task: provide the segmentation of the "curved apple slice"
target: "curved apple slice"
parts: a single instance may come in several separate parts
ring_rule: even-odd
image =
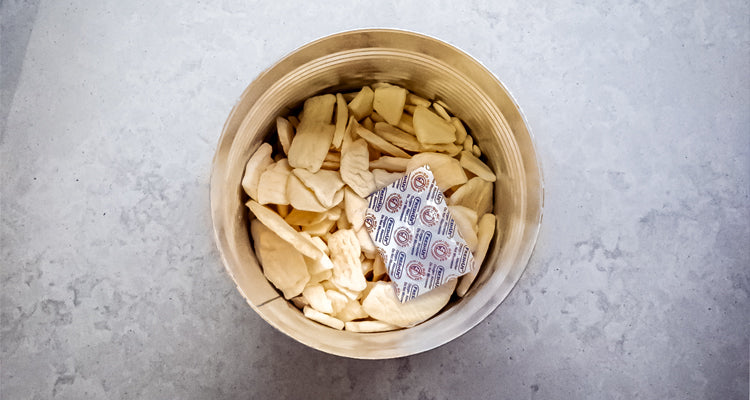
[[[384,322],[402,327],[407,327],[415,325],[431,317],[441,310],[448,302],[456,286],[457,280],[453,279],[440,286],[405,303],[401,303],[396,296],[395,288],[393,282],[377,282],[362,303],[363,308],[371,317]]]

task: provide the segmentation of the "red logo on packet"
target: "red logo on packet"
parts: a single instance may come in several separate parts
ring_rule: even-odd
[[[411,179],[411,188],[416,191],[419,192],[423,191],[429,184],[429,177],[425,173],[420,171],[414,174]]]
[[[412,279],[417,281],[421,280],[425,277],[426,273],[425,269],[421,263],[417,261],[412,261],[408,263],[406,269],[406,273],[408,277]]]
[[[450,256],[451,252],[451,248],[448,243],[442,240],[437,240],[439,241],[434,242],[432,246],[431,253],[433,257],[441,261],[445,261]]]
[[[387,211],[394,213],[398,211],[401,207],[403,202],[400,195],[394,193],[388,196],[386,202],[385,206]]]
[[[397,244],[402,247],[408,247],[411,243],[413,236],[410,230],[404,227],[401,227],[396,230],[394,235],[394,239]]]
[[[371,213],[367,213],[364,220],[364,225],[368,233],[372,233],[375,228],[377,224],[377,220],[375,216]]]
[[[428,226],[434,226],[438,220],[440,216],[438,211],[434,206],[427,205],[421,210],[420,215],[420,219],[422,223]]]

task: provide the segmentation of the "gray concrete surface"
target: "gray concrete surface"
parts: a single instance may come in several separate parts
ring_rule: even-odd
[[[287,398],[748,399],[750,255],[750,12],[747,1],[589,2],[508,1],[410,2],[111,1],[33,2],[2,0],[2,12],[1,257],[1,343],[0,396],[4,399],[254,399]],[[430,352],[397,360],[361,361],[338,358],[306,348],[273,330],[246,305],[224,270],[212,240],[207,187],[212,156],[225,117],[247,83],[278,58],[310,40],[341,30],[369,26],[406,28],[437,36],[476,56],[508,86],[525,111],[536,136],[546,178],[545,218],[538,245],[525,274],[507,300],[484,322],[459,339]]]

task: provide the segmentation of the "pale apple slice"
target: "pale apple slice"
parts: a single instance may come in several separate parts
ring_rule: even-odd
[[[323,313],[329,314],[333,314],[333,307],[330,299],[326,294],[326,290],[320,285],[317,284],[313,285],[307,285],[302,292],[303,297],[309,304],[313,308]]]
[[[446,201],[448,205],[461,205],[472,209],[476,211],[478,215],[484,215],[492,210],[493,196],[493,184],[479,177],[474,177],[458,188],[454,192]]]
[[[298,128],[289,150],[288,159],[289,164],[294,168],[305,168],[312,172],[317,172],[321,167],[329,150],[335,129],[335,126],[330,124],[310,122],[312,123],[301,123]]]
[[[393,172],[405,172],[410,159],[408,158],[385,156],[383,156],[370,162],[370,169],[382,169]]]
[[[473,173],[477,176],[489,182],[496,182],[496,176],[490,168],[483,162],[472,153],[464,150],[461,153],[460,163],[463,168]]]
[[[432,104],[431,103],[430,101],[424,98],[412,93],[407,93],[406,101],[406,105],[407,104],[418,106],[428,107]]]
[[[453,143],[456,139],[455,133],[456,129],[451,122],[446,121],[442,118],[423,106],[417,106],[413,118],[413,123],[416,136],[420,143],[425,144],[432,144]]]
[[[328,124],[332,122],[333,113],[336,102],[336,97],[332,94],[325,94],[323,95],[315,96],[307,99],[304,103],[303,108],[303,113],[301,119],[301,124],[309,123]]]
[[[260,177],[257,192],[257,201],[261,204],[272,204],[289,205],[289,200],[286,190],[289,176],[291,172],[291,168],[288,163],[288,159],[282,159],[274,164],[268,166]]]
[[[253,200],[249,200],[246,205],[259,221],[282,239],[290,244],[301,253],[305,256],[315,259],[320,258],[323,254],[312,241],[295,230],[280,217],[277,213]]]
[[[373,109],[374,91],[369,87],[365,85],[348,105],[350,113],[354,116],[357,121],[361,120],[368,116],[372,113]]]
[[[306,300],[303,299],[301,295],[295,297],[289,300],[299,309],[302,310],[305,306],[309,305]]]
[[[473,137],[470,135],[468,135],[465,139],[462,145],[464,150],[467,151],[471,152],[473,148]]]
[[[304,169],[295,169],[291,172],[309,189],[312,190],[320,204],[327,209],[334,206],[334,200],[337,192],[344,187],[345,183],[341,178],[339,172],[327,170],[320,170],[314,173]]]
[[[460,297],[464,296],[477,276],[488,251],[490,243],[495,231],[496,225],[496,218],[493,214],[487,213],[480,218],[478,225],[478,242],[474,257],[475,266],[470,272],[462,276],[456,290],[456,294]]]
[[[351,299],[350,298],[344,307],[340,312],[336,313],[335,317],[345,322],[360,319],[368,318],[369,316],[363,309],[359,301]]]
[[[308,285],[318,283],[324,280],[330,279],[332,272],[333,266],[332,262],[328,256],[324,255],[316,260],[306,257],[304,257],[308,272],[310,275],[310,280]]]
[[[244,190],[250,198],[257,200],[257,193],[259,180],[266,167],[273,163],[273,159],[271,158],[272,146],[267,143],[262,143],[249,159],[246,165],[244,175],[241,183]]]
[[[330,220],[326,219],[322,221],[315,224],[304,226],[302,227],[305,232],[313,236],[319,236],[321,237],[327,235],[336,223],[336,220]]]
[[[450,157],[454,157],[460,153],[463,149],[462,147],[457,145],[453,143],[446,143],[444,144],[423,144],[421,150],[421,151],[425,152],[433,152],[444,153],[450,156]]]
[[[376,283],[362,303],[363,310],[376,319],[396,326],[405,327],[413,326],[431,317],[441,310],[448,302],[456,286],[456,279],[451,279],[440,286],[402,304],[397,297],[394,283],[380,281]]]
[[[328,244],[331,254],[331,259],[333,263],[333,274],[331,282],[340,287],[359,292],[365,289],[366,285],[366,281],[361,270],[361,263],[359,257],[361,250],[360,243],[354,230],[339,230],[329,236]]]
[[[342,147],[341,166],[340,174],[343,181],[356,193],[363,198],[369,196],[375,189],[375,183],[373,175],[369,170],[369,155],[367,142],[363,139],[359,139],[352,142],[345,136]]]
[[[407,165],[407,172],[411,172],[415,169],[425,165],[429,166],[431,171],[440,190],[444,192],[454,186],[464,184],[468,179],[459,161],[445,154],[439,153],[426,152],[417,154],[412,157]]]
[[[251,235],[254,241],[255,253],[261,263],[264,275],[275,287],[281,291],[286,299],[290,299],[301,294],[310,277],[302,254],[286,241],[282,240],[279,236],[257,219],[251,222]]]
[[[296,226],[303,226],[315,224],[327,219],[327,213],[323,212],[315,212],[293,209],[284,219],[289,225]]]
[[[301,210],[315,212],[324,212],[328,210],[328,207],[323,206],[318,200],[314,192],[309,189],[296,175],[290,173],[287,183],[287,194],[289,198],[291,206],[296,209]]]
[[[403,113],[401,118],[396,127],[412,135],[415,135],[415,133],[413,125],[413,116],[406,113]]]
[[[395,330],[401,327],[394,325],[381,321],[373,320],[375,321],[364,320],[366,321],[351,321],[345,322],[345,330],[353,332],[365,333],[380,332],[390,331]]]
[[[405,174],[398,172],[389,172],[383,169],[373,169],[372,172],[375,180],[376,186],[376,190],[381,189],[402,178]]]
[[[446,122],[451,122],[451,117],[446,110],[440,103],[442,103],[439,101],[435,101],[437,102],[433,102],[432,106],[438,115],[443,118]]]
[[[452,117],[451,122],[454,126],[456,130],[456,139],[455,144],[462,144],[465,140],[468,134],[465,127],[460,119],[456,117]]]
[[[364,198],[360,196],[348,187],[344,189],[344,204],[346,215],[346,219],[350,222],[353,229],[357,230],[363,226],[365,214],[368,207],[368,201]]]
[[[329,289],[325,290],[325,294],[332,307],[332,312],[328,313],[335,317],[338,317],[339,312],[343,311],[346,306],[351,300],[343,294],[337,290]]]
[[[336,119],[334,135],[332,141],[332,146],[336,149],[340,149],[343,139],[349,117],[348,107],[344,98],[341,93],[336,93]]]
[[[277,132],[282,149],[285,155],[288,155],[289,149],[294,136],[294,129],[292,124],[286,119],[282,117],[277,117],[276,120]]]
[[[407,151],[416,152],[423,151],[423,147],[416,138],[415,136],[407,133],[402,130],[387,123],[376,123],[374,128],[376,134],[394,145]]]
[[[344,327],[344,322],[338,319],[326,314],[320,312],[309,306],[305,306],[303,310],[303,314],[308,318],[317,322],[335,329],[342,330]]]
[[[374,148],[384,153],[398,157],[409,158],[410,155],[392,144],[386,140],[367,129],[362,125],[356,127],[354,132],[360,137],[365,140]]]
[[[371,237],[367,231],[364,227],[360,227],[360,229],[354,231],[359,242],[360,247],[361,251],[367,258],[372,259],[376,257],[377,253],[377,249]]]
[[[374,111],[373,112],[369,117],[374,123],[381,122],[385,122],[385,120],[381,115]]]
[[[472,253],[477,249],[477,229],[478,217],[475,210],[462,206],[448,206],[450,213],[457,225],[458,231]]]
[[[378,87],[374,92],[373,109],[391,125],[396,125],[400,121],[403,111],[408,91],[406,89],[396,86],[384,86],[382,87]]]

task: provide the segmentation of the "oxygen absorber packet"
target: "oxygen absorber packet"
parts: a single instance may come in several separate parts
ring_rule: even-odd
[[[461,236],[445,202],[443,194],[438,187],[429,166],[425,165],[415,170],[389,185],[367,197],[369,203],[365,218],[364,224],[386,266],[389,277],[395,284],[398,298],[402,303],[408,301],[468,272],[474,268],[474,258],[468,246]]]

